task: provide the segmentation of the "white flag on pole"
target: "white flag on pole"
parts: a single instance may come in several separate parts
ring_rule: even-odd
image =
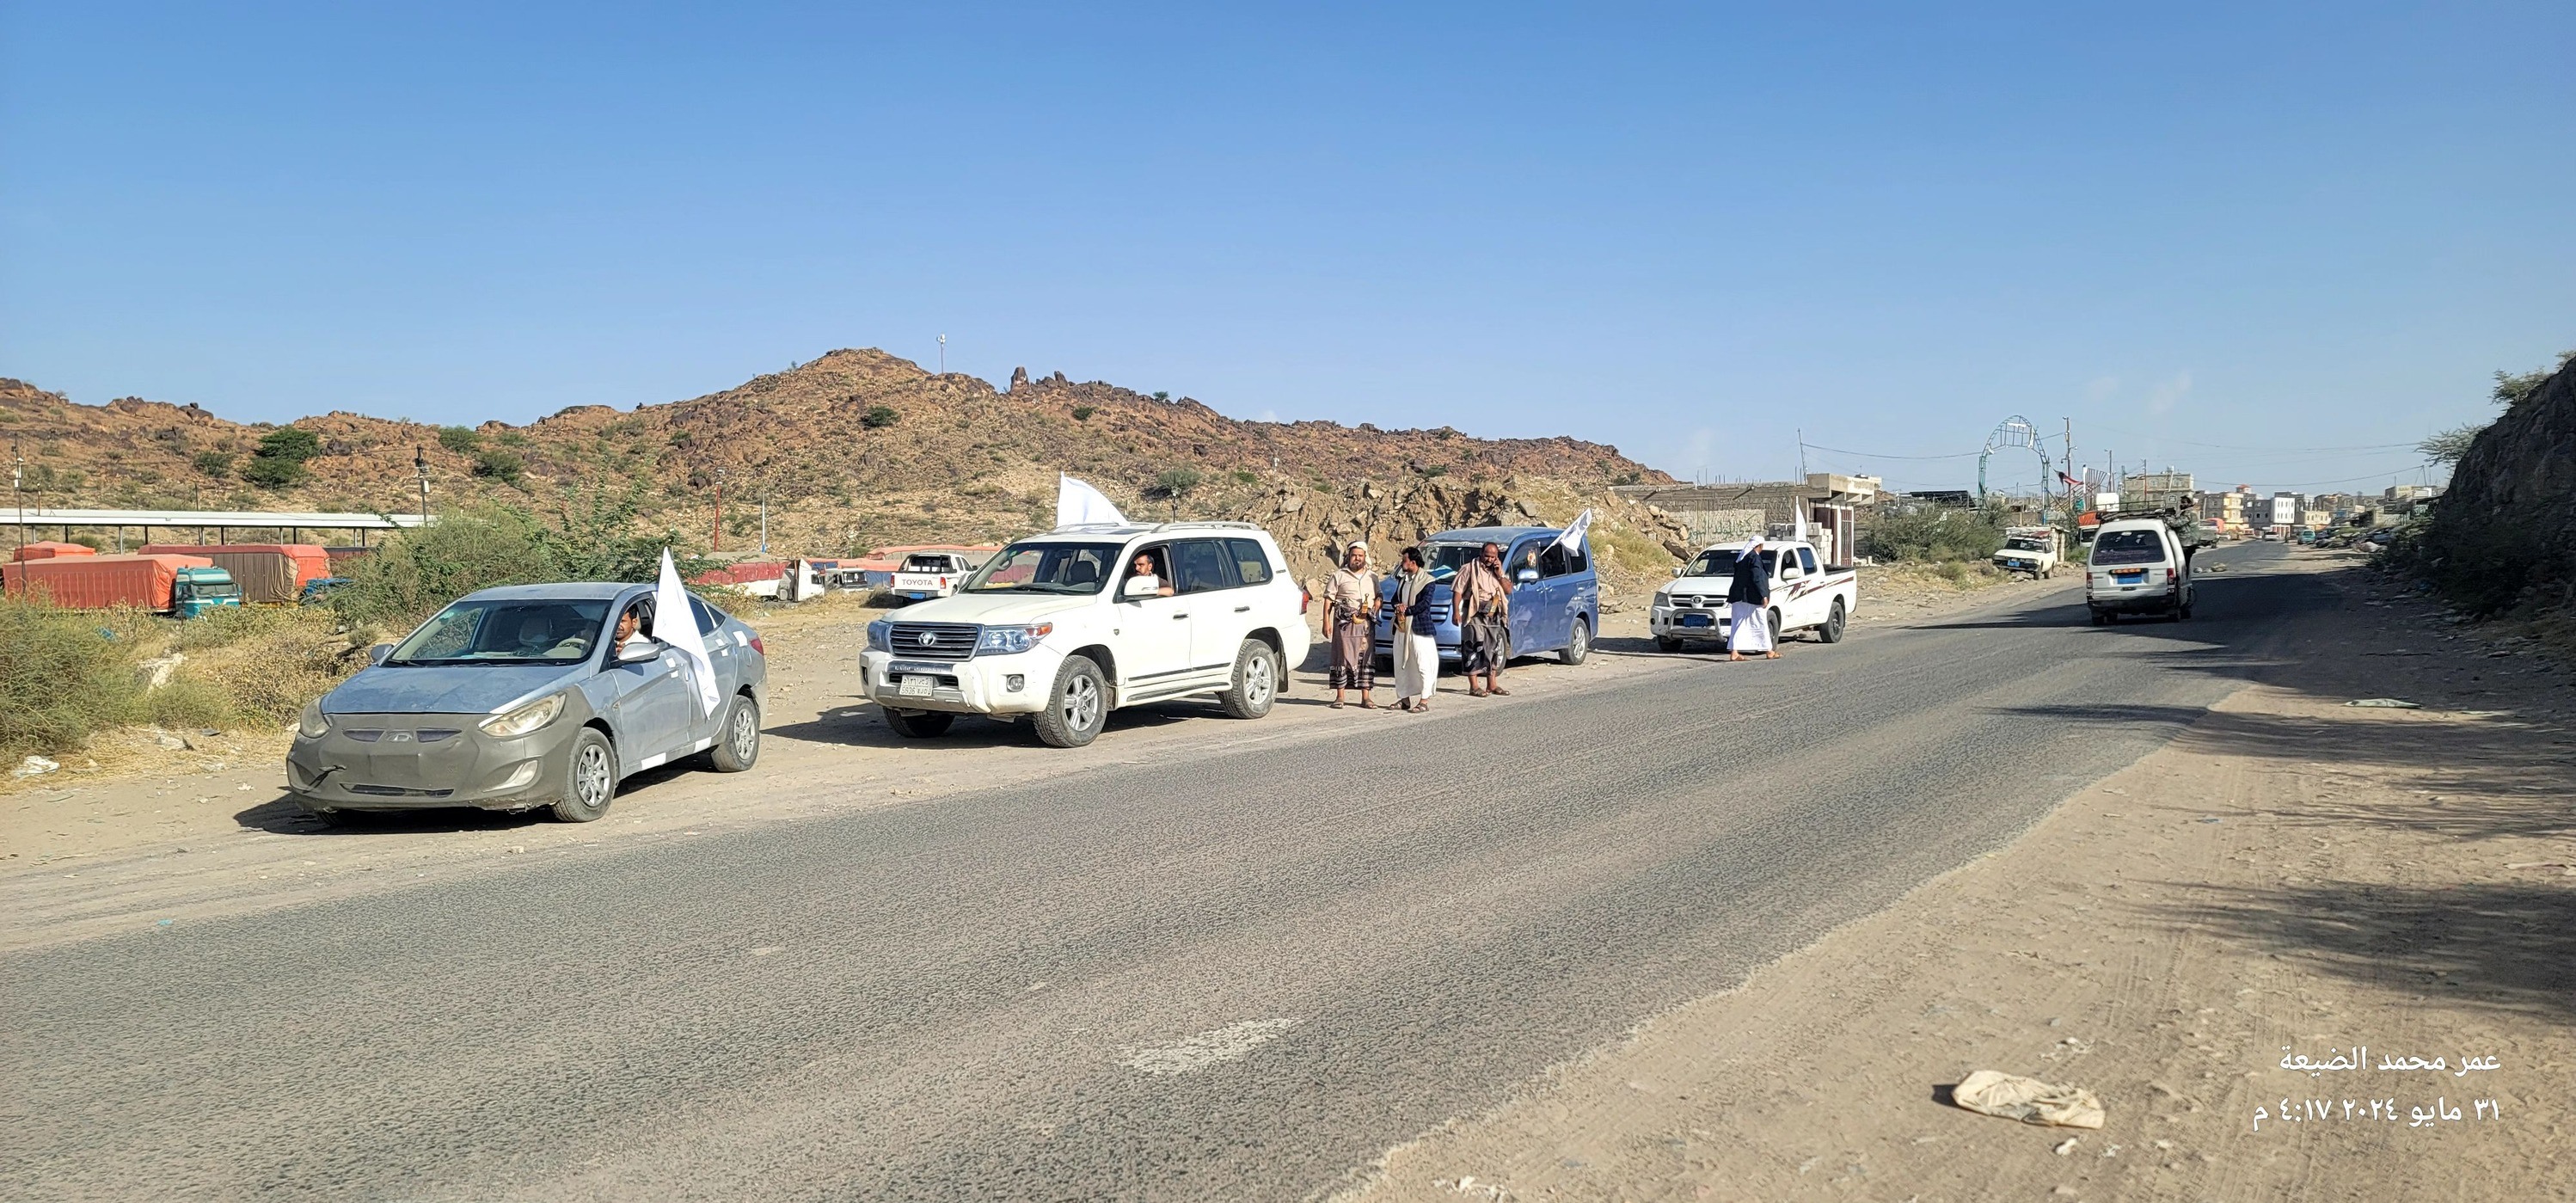
[[[1076,525],[1103,524],[1126,525],[1127,520],[1107,497],[1093,486],[1061,473],[1056,523],[1059,528]]]
[[[1583,550],[1582,544],[1593,518],[1593,510],[1587,507],[1560,535],[1556,543],[1578,554]]]
[[[687,670],[695,683],[703,713],[712,714],[720,702],[716,677],[690,605],[690,598],[677,574],[672,556],[667,547],[662,554],[659,577],[655,593],[655,616],[651,636],[682,655],[687,660]]]

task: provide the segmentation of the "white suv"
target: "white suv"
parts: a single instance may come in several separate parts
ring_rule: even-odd
[[[1249,523],[1194,522],[1157,525],[1068,527],[1013,543],[978,568],[950,597],[927,601],[869,625],[861,687],[900,735],[920,739],[944,734],[957,714],[1032,718],[1041,741],[1056,747],[1080,747],[1095,738],[1111,708],[1213,694],[1230,716],[1255,719],[1268,712],[1292,665],[1303,661],[1309,642],[1305,599],[1270,534]]]

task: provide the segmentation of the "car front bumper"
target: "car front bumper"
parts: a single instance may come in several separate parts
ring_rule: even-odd
[[[297,734],[287,756],[288,791],[314,809],[384,811],[459,807],[515,812],[550,804],[565,795],[566,758],[562,751],[583,725],[569,714],[528,735],[503,739],[486,734],[474,725],[490,715],[334,714],[330,730],[318,738]]]
[[[1731,625],[1731,608],[1656,606],[1649,610],[1649,631],[1656,638],[1675,638],[1724,639]]]
[[[979,714],[1026,714],[1044,710],[1065,654],[1043,644],[1026,652],[1006,655],[981,654],[955,662],[911,659],[871,649],[860,657],[863,695],[881,706],[895,710]],[[926,676],[933,680],[928,693],[904,693],[904,678]]]

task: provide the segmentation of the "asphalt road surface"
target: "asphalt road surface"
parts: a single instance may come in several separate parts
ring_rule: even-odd
[[[1735,985],[1750,970],[2017,834],[2066,794],[2142,755],[2260,666],[2290,619],[2334,601],[2317,576],[2261,572],[2282,549],[2251,544],[2213,554],[2239,570],[2206,578],[2194,621],[2089,627],[2076,592],[2053,591],[2019,611],[1856,631],[1843,646],[1796,644],[1775,664],[1707,661],[1437,723],[1367,720],[1344,736],[972,792],[938,803],[638,847],[497,879],[444,883],[28,952],[0,961],[7,1135],[0,1196],[12,1199],[1299,1199],[1350,1184],[1389,1145],[1507,1099],[1531,1077],[1671,1005]]]

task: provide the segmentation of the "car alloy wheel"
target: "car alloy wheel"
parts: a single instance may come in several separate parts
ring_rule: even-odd
[[[1088,731],[1096,725],[1100,717],[1101,700],[1097,683],[1089,676],[1077,676],[1068,683],[1059,702],[1061,713],[1066,725],[1073,730]]]
[[[590,745],[583,748],[575,766],[575,798],[586,807],[597,807],[603,804],[609,795],[611,774],[607,749],[595,745]]]
[[[737,708],[734,714],[729,737],[732,751],[738,759],[749,760],[756,753],[758,740],[758,729],[752,712],[747,708]]]

